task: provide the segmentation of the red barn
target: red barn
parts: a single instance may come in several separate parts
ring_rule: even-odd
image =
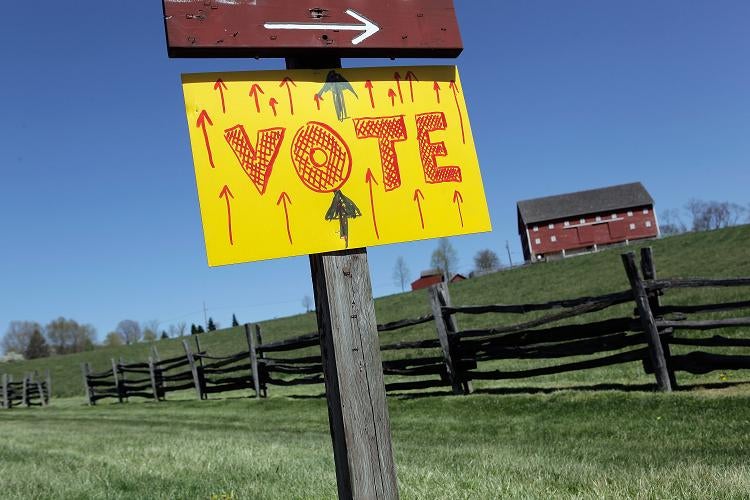
[[[604,246],[659,236],[658,222],[654,210],[654,201],[641,183],[637,182],[597,189],[521,201],[517,203],[518,224],[525,260],[532,262],[594,251]]]
[[[421,272],[420,278],[411,283],[411,288],[413,291],[416,290],[430,287],[430,286],[441,283],[444,279],[441,271],[437,270],[430,270]]]

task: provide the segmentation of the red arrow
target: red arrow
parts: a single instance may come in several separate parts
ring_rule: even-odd
[[[365,182],[369,184],[369,192],[371,204],[372,216],[374,228],[377,239],[379,239],[379,233],[377,224],[373,193],[373,184],[378,185],[377,181],[375,180],[371,170],[368,167],[366,174]]]
[[[375,109],[375,105],[373,93],[373,85],[371,80],[366,80],[365,84],[365,88],[368,89],[372,109]]]
[[[453,91],[454,97],[458,112],[459,116],[462,134],[462,138],[463,144],[466,144],[464,125],[462,113],[458,102],[457,95],[460,93],[454,80],[451,80],[450,87]]]
[[[219,198],[225,198],[227,208],[228,226],[228,233],[229,237],[230,245],[233,245],[233,237],[231,215],[231,209],[230,198],[234,198],[233,194],[227,185],[225,185],[219,194]]]
[[[296,83],[289,77],[284,77],[279,86],[281,87],[285,85],[287,88],[291,114],[294,115],[293,99],[292,94],[291,87],[292,85],[296,87]]]
[[[276,106],[278,103],[278,101],[274,98],[272,97],[269,101],[269,105],[272,109],[275,117],[276,116],[277,116]]]
[[[224,95],[223,91],[229,88],[226,85],[222,80],[223,79],[218,79],[215,84],[213,88],[219,91],[221,96],[221,100],[222,108],[223,113],[226,113]]]
[[[254,97],[256,109],[257,113],[260,113],[259,94],[264,94],[264,92],[260,86],[256,84],[252,84],[249,94],[250,97]]]
[[[418,207],[421,225],[423,231],[425,227],[423,214],[421,206],[420,197],[423,201],[424,200],[424,196],[420,189],[416,189],[414,193],[413,200],[417,203]]]
[[[291,206],[291,199],[287,193],[282,191],[277,201],[277,206],[283,202],[286,223],[286,227],[288,235],[289,243],[293,244],[292,236],[290,228],[289,216],[288,211],[287,203]]]
[[[464,227],[464,223],[461,208],[461,203],[465,202],[464,201],[463,198],[461,194],[458,190],[455,190],[454,193],[453,199],[453,203],[457,204],[461,225],[461,227]]]
[[[394,90],[389,88],[388,95],[391,99],[392,103],[392,106],[395,106],[395,100],[396,94]]]
[[[314,94],[314,99],[316,103],[317,107],[317,110],[320,111],[321,107],[320,103],[323,99],[323,97],[318,94]]]
[[[406,80],[409,81],[410,95],[412,103],[414,102],[413,82],[415,81],[419,81],[415,74],[411,71],[408,71],[405,77]]]
[[[434,89],[436,93],[437,103],[440,104],[440,91],[441,89],[437,81],[435,81],[434,84],[433,89]]]
[[[196,125],[197,127],[202,129],[203,134],[208,156],[209,161],[212,168],[215,168],[210,145],[208,134],[206,128],[206,122],[211,126],[213,126],[213,123],[208,114],[205,110],[202,110],[197,120]]]
[[[400,84],[401,80],[401,76],[398,71],[394,73],[394,78],[397,84],[398,93],[400,100],[400,101],[403,105],[403,96],[401,86]]]

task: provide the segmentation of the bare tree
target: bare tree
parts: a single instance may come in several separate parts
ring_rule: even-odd
[[[458,257],[455,249],[447,238],[441,238],[438,242],[438,246],[431,256],[431,266],[441,271],[445,280],[450,280],[453,270],[457,267]]]
[[[663,235],[671,235],[683,233],[687,231],[687,227],[683,222],[680,216],[680,211],[677,209],[669,209],[662,212],[660,216],[660,222],[659,226],[660,230]]]
[[[393,272],[393,279],[396,285],[400,285],[402,292],[405,291],[405,285],[409,282],[410,276],[409,278],[410,271],[406,263],[405,259],[401,256],[399,256],[396,261]]]
[[[738,224],[742,220],[746,210],[745,207],[735,203],[711,201],[707,202],[695,199],[691,199],[686,205],[686,208],[691,215],[692,219],[692,231],[704,231],[717,229],[727,227]]]
[[[482,249],[474,257],[475,270],[479,273],[486,273],[495,271],[500,268],[500,260],[496,253],[489,249]]]
[[[169,331],[170,337],[175,338],[184,336],[187,328],[186,322],[182,321],[172,325],[170,325],[168,329]]]
[[[29,346],[31,338],[35,331],[41,331],[41,327],[37,322],[25,321],[11,321],[0,344],[6,354],[12,352],[22,355],[25,353]]]
[[[72,319],[67,319],[63,317],[59,317],[46,325],[45,332],[50,345],[56,354],[63,354],[81,352],[93,349],[94,342],[96,338],[96,329],[91,325],[78,323]]]
[[[115,330],[120,336],[126,345],[130,345],[139,341],[142,336],[141,328],[137,322],[132,320],[127,319],[119,322]]]
[[[151,342],[155,341],[158,337],[158,334],[160,322],[154,318],[153,320],[145,321],[141,324],[142,337],[144,341]]]
[[[314,303],[312,299],[309,295],[305,295],[302,300],[302,306],[306,309],[304,310],[308,313],[312,310]]]

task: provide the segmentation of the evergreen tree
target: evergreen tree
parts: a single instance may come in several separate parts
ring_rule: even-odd
[[[232,317],[232,327],[236,327],[239,326],[239,323],[237,319],[235,314],[233,314]]]
[[[26,359],[35,359],[49,356],[50,352],[49,347],[45,339],[39,331],[40,330],[34,330],[29,340],[29,344],[24,354]]]
[[[162,331],[161,338],[162,340],[170,338],[166,331]]]
[[[209,317],[207,325],[207,329],[210,333],[210,331],[215,331],[217,328],[212,318],[210,317]]]
[[[197,328],[195,324],[191,324],[191,326],[190,331],[191,335],[196,335],[198,332]]]
[[[205,331],[202,325],[198,325],[195,330],[195,334],[201,334],[205,333]]]

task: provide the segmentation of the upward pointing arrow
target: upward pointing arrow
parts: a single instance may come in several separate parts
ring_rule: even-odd
[[[376,33],[380,30],[379,26],[358,12],[348,8],[345,13],[363,24],[324,23],[300,23],[278,22],[268,22],[264,24],[264,28],[271,30],[275,29],[296,30],[322,30],[345,31],[361,31],[363,32],[352,40],[352,45],[357,45]]]

